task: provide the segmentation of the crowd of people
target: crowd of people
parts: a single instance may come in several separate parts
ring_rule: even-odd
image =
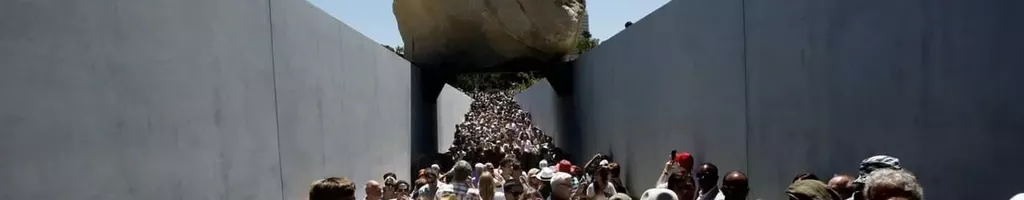
[[[620,172],[621,164],[602,154],[595,155],[578,166],[565,158],[557,147],[552,146],[550,137],[545,135],[530,122],[530,115],[522,110],[509,93],[499,92],[486,92],[473,95],[474,101],[464,123],[458,125],[453,144],[446,155],[450,161],[437,163],[419,170],[418,174],[406,181],[392,173],[384,173],[380,181],[370,180],[365,183],[365,200],[535,200],[539,199],[566,200],[629,200],[633,199],[682,200],[748,200],[749,177],[740,171],[732,171],[722,174],[714,163],[695,164],[693,156],[687,152],[672,152],[672,157],[667,159],[660,173],[652,172],[649,176],[660,176],[651,188],[628,189]],[[898,158],[878,154],[861,161],[858,175],[836,175],[827,180],[821,180],[812,173],[797,174],[788,188],[780,188],[778,196],[765,199],[821,200],[924,200],[924,191],[911,171],[902,167]],[[330,177],[313,182],[309,191],[309,200],[356,200],[357,183],[342,177]],[[630,191],[643,192],[636,195]]]
[[[552,143],[552,139],[532,123],[530,114],[522,109],[520,105],[515,102],[511,93],[499,91],[473,93],[471,97],[475,100],[470,104],[470,111],[466,114],[463,122],[457,125],[453,143],[448,150],[442,161],[437,161],[443,166],[449,166],[458,160],[466,160],[470,162],[489,163],[496,163],[510,155],[525,163],[531,163],[544,159],[552,160],[562,158],[561,150]],[[529,164],[527,167],[536,167]]]

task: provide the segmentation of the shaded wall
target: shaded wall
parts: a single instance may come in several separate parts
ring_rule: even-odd
[[[470,111],[470,106],[473,101],[473,99],[452,86],[446,84],[438,97],[437,113],[438,117],[437,124],[438,136],[437,149],[438,153],[442,153],[447,152],[453,141],[455,136],[456,126],[457,125],[465,121],[465,114]]]
[[[384,172],[393,171],[402,179],[409,179],[413,97],[418,93],[412,83],[415,67],[369,39],[302,0],[248,1],[244,0],[122,1],[103,0],[80,3],[69,1],[43,0],[39,1],[3,1],[0,7],[0,92],[0,153],[0,199],[303,199],[311,181],[327,176],[348,176],[361,188],[367,179],[379,179]]]
[[[553,141],[560,147],[566,146],[559,142],[565,142],[562,138],[561,129],[562,129],[559,116],[561,115],[558,109],[558,97],[548,80],[545,79],[535,82],[531,87],[515,96],[515,100],[524,110],[530,114],[532,123],[548,135],[552,137]]]
[[[1024,46],[1019,10],[1024,4],[1013,1],[943,1],[909,2],[835,0],[823,1],[740,1],[675,0],[671,2],[586,54],[576,63],[576,89],[584,143],[581,154],[610,153],[625,164],[628,182],[635,193],[651,187],[671,149],[694,152],[698,162],[716,162],[723,174],[732,170],[744,170],[752,179],[752,199],[784,199],[783,190],[797,173],[808,171],[827,178],[835,173],[855,174],[860,160],[875,154],[889,154],[901,158],[903,165],[917,174],[929,199],[1004,199],[1020,191],[1011,181],[1024,176],[1001,173],[1024,167],[1023,148],[1010,143],[1024,139],[1024,107],[1016,103],[1024,100],[1023,82]],[[545,96],[528,97],[518,96],[522,102],[547,101]]]
[[[576,62],[576,87],[583,147],[578,157],[587,158],[595,152],[610,154],[619,162],[626,163],[623,170],[629,186],[638,197],[645,189],[653,187],[672,149],[693,152],[697,162],[714,162],[724,171],[735,169],[747,171],[746,129],[743,48],[743,14],[740,0],[718,0],[714,1],[672,1],[586,54]]]

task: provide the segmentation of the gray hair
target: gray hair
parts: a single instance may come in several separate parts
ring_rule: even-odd
[[[923,187],[918,182],[917,178],[910,171],[897,169],[879,169],[872,172],[866,177],[865,186],[863,191],[866,196],[870,196],[873,189],[882,190],[897,190],[895,192],[911,195],[906,197],[912,200],[923,200],[924,196]]]
[[[472,172],[472,165],[468,162],[464,160],[460,160],[455,163],[455,164],[453,168],[453,173],[452,175],[455,181],[463,181],[468,180]]]

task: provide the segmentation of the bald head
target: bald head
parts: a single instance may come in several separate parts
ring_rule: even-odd
[[[382,198],[383,193],[382,189],[381,184],[375,181],[371,180],[366,183],[365,192],[368,200],[376,200]]]
[[[721,190],[724,195],[726,200],[739,199],[746,199],[749,188],[748,177],[743,173],[738,171],[734,171],[729,173],[723,178]]]
[[[849,175],[841,175],[837,174],[828,181],[828,187],[839,194],[843,199],[849,198],[856,190],[853,184],[852,185],[853,177]]]
[[[698,183],[702,192],[705,192],[713,188],[717,185],[718,179],[719,174],[717,166],[711,163],[704,163],[699,166],[697,170],[697,174],[696,175],[698,179]]]

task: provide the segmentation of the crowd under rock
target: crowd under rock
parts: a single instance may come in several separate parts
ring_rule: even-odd
[[[479,163],[497,163],[505,157],[514,157],[527,167],[537,167],[530,164],[535,164],[543,158],[550,160],[557,160],[563,157],[561,149],[553,145],[551,137],[547,135],[532,123],[530,114],[522,109],[513,99],[514,93],[503,91],[472,92],[471,96],[474,100],[471,105],[470,110],[465,116],[465,121],[457,125],[453,143],[445,154],[445,163],[453,163],[457,160],[464,160]]]

